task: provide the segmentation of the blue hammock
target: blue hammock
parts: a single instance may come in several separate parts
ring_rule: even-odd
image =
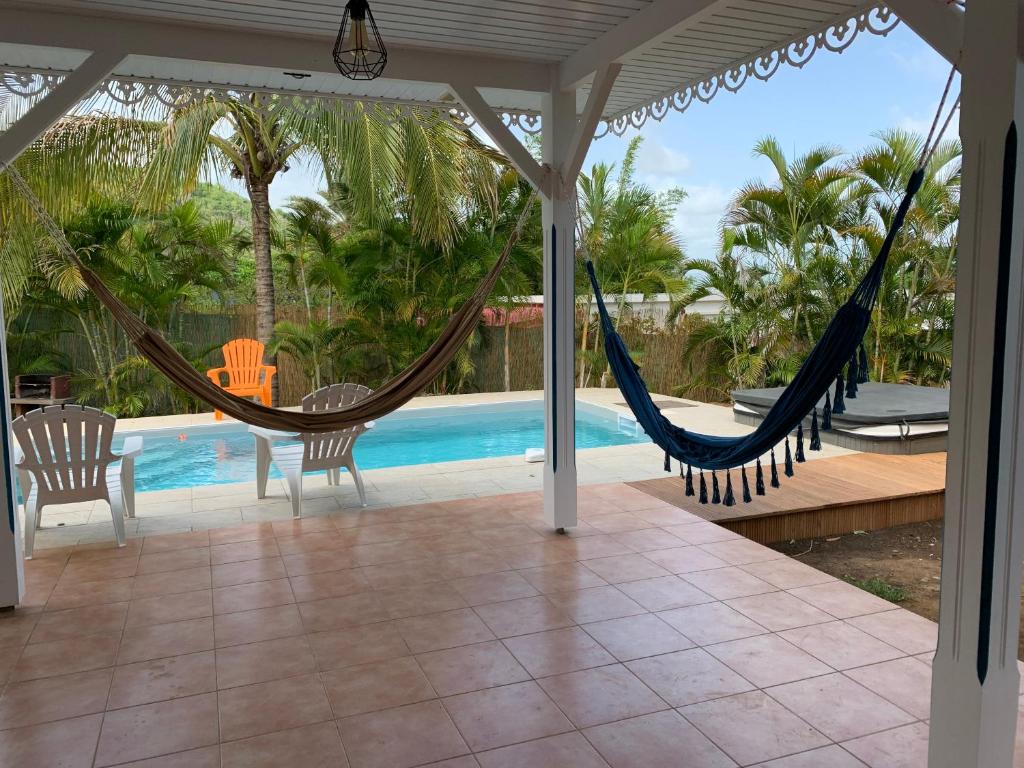
[[[772,451],[781,441],[786,440],[786,475],[793,474],[788,434],[797,428],[797,461],[803,460],[802,424],[805,418],[813,413],[811,448],[817,440],[817,403],[828,391],[833,381],[837,383],[834,412],[843,412],[843,367],[849,365],[845,395],[855,397],[860,367],[866,375],[866,356],[858,354],[879,289],[888,256],[913,200],[924,179],[924,169],[918,169],[910,177],[905,193],[879,252],[852,295],[838,311],[788,386],[754,432],[741,437],[722,437],[696,433],[670,423],[653,402],[637,365],[631,358],[624,342],[615,329],[604,302],[592,262],[588,258],[586,266],[597,303],[608,363],[623,396],[649,437],[666,452],[666,470],[670,470],[670,457],[687,466],[687,495],[693,494],[690,467],[712,470],[727,470],[757,461],[757,493],[763,494],[763,479],[759,457]],[[727,476],[726,504],[734,503],[731,476]],[[779,486],[772,453],[772,486]],[[701,474],[701,501],[706,501],[705,480]],[[743,494],[745,502],[750,500],[745,472]],[[717,477],[713,477],[715,502],[719,496]],[[825,413],[823,428],[828,428],[829,414]]]

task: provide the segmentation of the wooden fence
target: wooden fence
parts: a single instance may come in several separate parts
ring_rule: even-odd
[[[675,394],[686,381],[695,361],[684,360],[685,328],[655,328],[649,323],[625,324],[620,330],[633,354],[643,368],[645,379],[653,392]],[[256,332],[255,307],[241,306],[224,313],[186,313],[179,317],[166,335],[172,343],[183,343],[196,353],[213,350],[197,361],[200,367],[215,367],[221,364],[220,345],[233,338],[254,337]],[[543,388],[543,328],[539,325],[515,325],[510,328],[509,350],[510,390],[538,390]],[[474,373],[462,391],[475,392],[503,391],[505,387],[504,327],[481,327],[479,343],[474,350]],[[297,362],[287,354],[280,354],[278,361],[279,398],[282,405],[296,405],[310,389],[310,384]],[[82,336],[72,332],[58,336],[55,343],[73,373],[93,369],[89,348]],[[600,349],[589,356],[590,370],[586,386],[615,386],[613,378],[606,373],[606,362]],[[149,394],[151,402],[146,415],[170,413],[174,407],[169,396],[156,391]],[[277,320],[305,321],[305,309],[298,306],[280,306]],[[33,329],[53,327],[60,321],[57,317],[38,311],[28,326]],[[588,332],[588,348],[593,352],[594,326]],[[23,324],[15,324],[11,332],[23,330]],[[127,354],[129,349],[124,343],[121,354]],[[577,345],[583,340],[578,332]]]

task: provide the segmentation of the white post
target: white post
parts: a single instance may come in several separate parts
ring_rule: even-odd
[[[575,223],[568,191],[557,174],[544,192],[542,216],[544,232],[544,332],[545,442],[544,501],[545,522],[557,530],[577,525],[575,447]],[[563,169],[568,159],[577,122],[575,91],[561,91],[554,84],[552,90],[542,98],[543,160],[550,169]]]
[[[15,490],[15,475],[13,465],[13,435],[11,429],[11,409],[9,394],[9,374],[7,365],[6,338],[3,309],[3,297],[0,293],[0,378],[3,387],[0,397],[0,470],[4,483],[3,497],[0,501],[0,608],[9,608],[19,604],[24,593],[24,569],[23,564],[21,527]]]
[[[1017,656],[1021,586],[1021,538],[1024,519],[1024,242],[1024,165],[1019,131],[1024,129],[1024,68],[1019,58],[1024,12],[1018,0],[973,0],[967,5],[962,66],[963,100],[961,127],[964,147],[945,520],[938,651],[934,661],[929,753],[929,768],[1009,768],[1013,762],[1019,691]]]

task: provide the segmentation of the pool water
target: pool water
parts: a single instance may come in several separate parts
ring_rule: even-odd
[[[510,403],[415,409],[397,412],[377,420],[375,427],[360,436],[355,448],[356,461],[361,470],[494,457],[522,455],[527,448],[543,448],[543,401],[533,400]],[[251,481],[256,477],[255,444],[245,425],[237,424],[191,427],[180,430],[152,430],[118,433],[115,448],[131,433],[144,436],[144,452],[136,463],[136,490],[147,491]],[[632,420],[619,418],[614,411],[577,402],[576,407],[576,444],[579,449],[650,442]]]

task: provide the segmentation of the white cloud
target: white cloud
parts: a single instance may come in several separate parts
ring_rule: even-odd
[[[715,258],[719,243],[719,228],[721,220],[728,206],[732,193],[716,185],[697,185],[686,187],[688,195],[677,211],[674,223],[676,231],[684,245],[687,255],[692,258]]]
[[[674,177],[687,172],[691,167],[691,162],[688,156],[683,153],[649,139],[640,146],[637,161],[637,170],[646,176],[657,178]]]

